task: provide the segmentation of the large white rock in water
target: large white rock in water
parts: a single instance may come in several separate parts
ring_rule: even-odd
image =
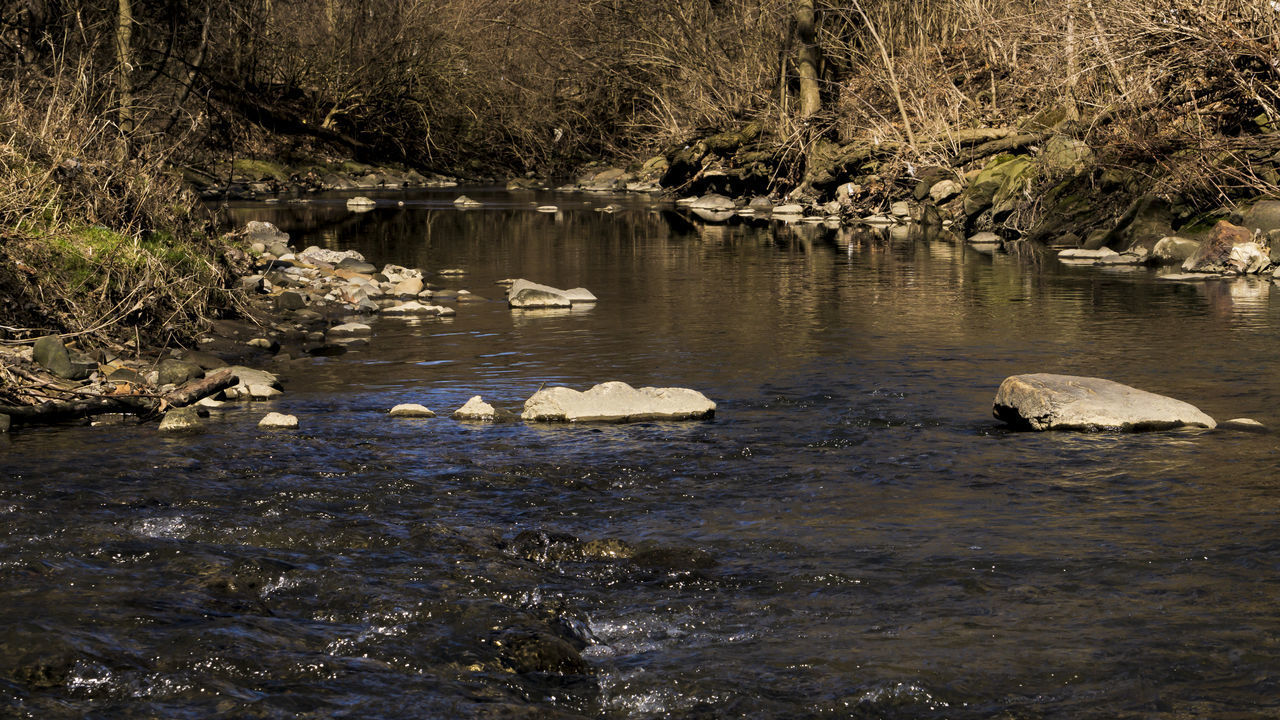
[[[599,421],[620,422],[646,420],[697,419],[711,417],[716,409],[716,404],[698,391],[681,388],[661,388],[645,387],[637,389],[621,382],[605,382],[583,392],[564,387],[545,388],[533,394],[525,403],[522,418],[527,421]]]
[[[1038,430],[1123,430],[1130,431],[1167,429],[1187,426],[1215,428],[1217,422],[1197,408],[1187,403],[1108,380],[1097,378],[1042,373],[1011,376],[1003,381],[994,398],[993,415],[1016,428]]]
[[[511,308],[567,308],[574,304],[596,302],[596,297],[584,288],[574,288],[567,291],[521,279],[516,279],[508,289],[507,300]]]

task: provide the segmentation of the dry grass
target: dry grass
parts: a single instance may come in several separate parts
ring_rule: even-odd
[[[164,156],[155,146],[127,142],[109,122],[83,113],[90,88],[80,73],[65,73],[51,83],[26,86],[16,82],[5,90],[0,111],[0,277],[6,324],[0,327],[0,336],[13,341],[44,334],[150,339],[188,338],[207,317],[229,301],[223,289],[228,275],[219,260],[222,248],[213,240],[198,200],[183,188],[179,178],[165,169]]]

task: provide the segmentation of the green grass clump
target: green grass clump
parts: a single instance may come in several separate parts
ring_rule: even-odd
[[[135,338],[135,333],[152,340],[193,337],[207,320],[229,306],[229,271],[223,257],[226,246],[213,237],[209,214],[167,166],[165,149],[125,138],[109,122],[86,113],[77,86],[57,82],[31,91],[16,85],[0,93],[0,298],[7,298],[7,320],[1,336],[17,338],[56,333]]]

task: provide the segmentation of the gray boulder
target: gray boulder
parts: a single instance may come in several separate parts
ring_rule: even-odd
[[[258,221],[251,221],[246,224],[243,232],[247,241],[251,243],[262,243],[265,247],[276,243],[286,245],[291,237],[287,233],[280,231],[273,223]]]
[[[993,415],[1017,429],[1044,430],[1118,430],[1133,431],[1194,427],[1215,428],[1216,421],[1189,403],[1133,388],[1113,381],[1097,378],[1039,373],[1011,376],[1002,382],[994,398]]]
[[[928,190],[928,195],[935,204],[943,204],[957,196],[963,191],[962,186],[956,181],[951,179],[947,179],[936,183]]]
[[[202,367],[194,362],[170,358],[160,362],[157,369],[159,374],[158,379],[159,384],[164,385],[170,384],[181,385],[191,380],[204,377],[204,371]]]
[[[47,370],[60,378],[72,380],[81,380],[87,378],[96,367],[96,363],[90,359],[79,354],[70,352],[60,338],[53,336],[45,336],[36,341],[33,350],[32,359]]]
[[[1243,227],[1252,231],[1260,231],[1265,234],[1272,230],[1280,229],[1280,200],[1263,200],[1256,203],[1245,212],[1241,223]]]
[[[1180,264],[1196,252],[1201,244],[1197,241],[1175,236],[1167,236],[1158,241],[1152,249],[1151,257],[1157,264]]]
[[[713,416],[717,405],[701,393],[691,389],[645,387],[637,389],[621,382],[605,382],[583,392],[564,387],[542,388],[525,402],[522,418],[527,421],[551,421],[555,422],[598,421],[620,422],[646,420],[702,419]]]

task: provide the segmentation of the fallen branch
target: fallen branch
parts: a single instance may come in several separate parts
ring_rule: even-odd
[[[229,369],[223,369],[201,380],[189,383],[164,396],[164,400],[170,407],[182,407],[192,404],[234,385],[238,384],[239,378]]]
[[[22,406],[0,405],[0,415],[8,415],[14,425],[50,424],[105,414],[132,414],[144,418],[152,417],[169,407],[184,407],[240,382],[230,369],[225,369],[204,379],[190,383],[161,397],[144,395],[103,396],[67,401],[49,401],[36,405]]]
[[[1016,135],[1009,137],[984,143],[966,151],[953,155],[949,161],[952,166],[958,166],[1001,153],[1021,149],[1045,140],[1046,135],[1042,133]]]

